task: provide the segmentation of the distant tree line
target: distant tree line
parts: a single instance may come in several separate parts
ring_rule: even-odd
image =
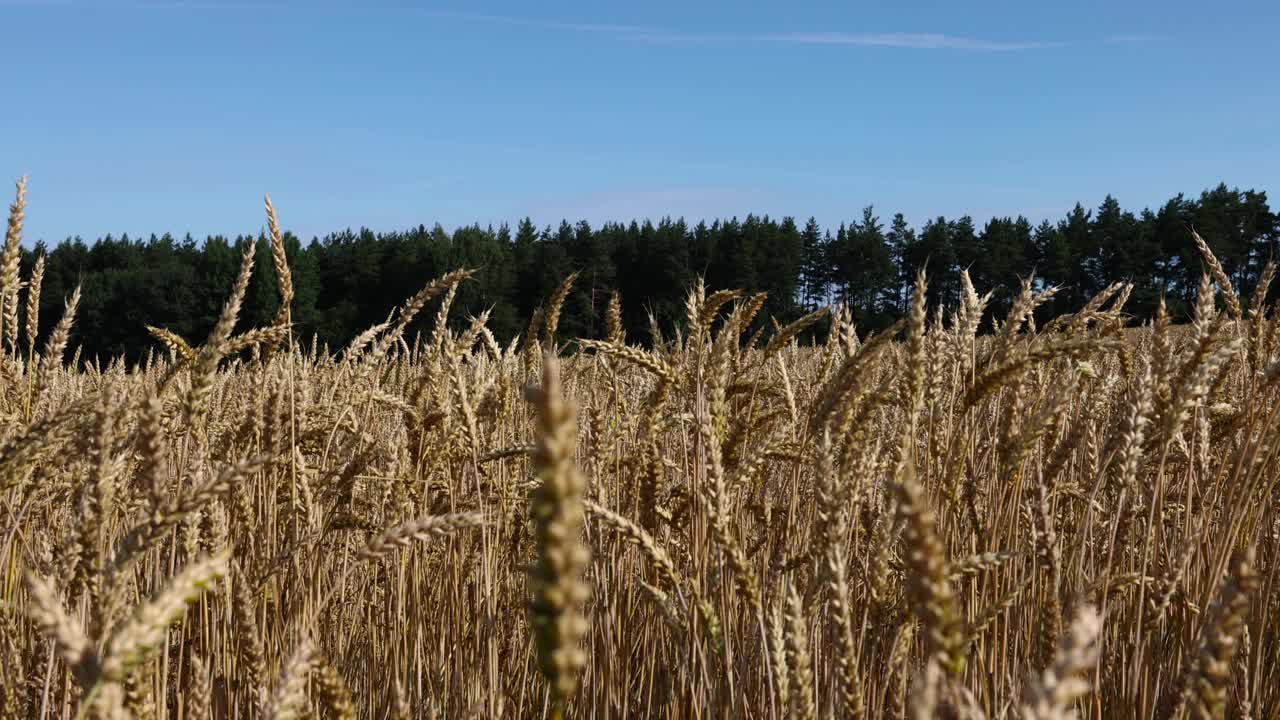
[[[569,272],[581,273],[564,307],[560,328],[564,337],[598,337],[605,332],[605,312],[611,292],[620,292],[628,340],[648,342],[650,313],[665,330],[680,322],[686,292],[699,275],[709,287],[768,292],[762,315],[784,323],[819,305],[846,302],[861,329],[883,328],[903,312],[917,270],[928,271],[930,304],[955,302],[959,288],[958,271],[968,269],[977,288],[994,292],[990,313],[1005,313],[1023,278],[1034,272],[1037,284],[1062,286],[1042,312],[1052,314],[1074,310],[1115,280],[1136,284],[1127,308],[1138,320],[1150,316],[1163,295],[1175,317],[1187,313],[1203,267],[1189,230],[1192,226],[1208,241],[1238,291],[1247,298],[1268,258],[1279,257],[1280,226],[1263,193],[1218,186],[1193,199],[1179,195],[1155,210],[1126,211],[1109,195],[1095,211],[1078,205],[1061,220],[1034,224],[1023,217],[995,217],[979,226],[972,217],[934,218],[913,229],[900,214],[882,218],[869,206],[854,220],[824,230],[817,222],[755,215],[692,225],[680,220],[604,224],[594,228],[584,221],[539,229],[528,218],[513,227],[418,227],[399,232],[343,231],[304,243],[288,232],[285,238],[296,293],[293,314],[297,337],[340,347],[360,331],[387,318],[388,312],[430,279],[460,266],[477,269],[476,278],[461,287],[450,320],[462,324],[468,315],[491,310],[489,326],[502,342],[523,331],[530,317]],[[256,243],[257,262],[242,317],[244,325],[269,324],[279,303],[266,235],[177,239],[167,234],[144,239],[106,235],[90,244],[78,238],[23,251],[23,272],[28,274],[37,253],[47,255],[40,318],[41,335],[48,333],[61,314],[64,299],[79,282],[83,293],[74,333],[84,358],[139,357],[156,344],[144,326],[162,326],[196,343],[208,334],[234,281],[244,244]]]

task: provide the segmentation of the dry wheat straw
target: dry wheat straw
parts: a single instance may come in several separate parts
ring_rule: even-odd
[[[258,328],[243,324],[256,244],[246,243],[238,275],[208,340],[197,348],[163,329],[145,363],[82,358],[73,328],[79,293],[35,353],[42,274],[38,258],[27,285],[25,353],[12,354],[21,276],[0,274],[0,547],[0,720],[30,717],[653,717],[1069,717],[1271,717],[1280,702],[1275,666],[1275,449],[1280,446],[1280,325],[1267,302],[1276,266],[1230,274],[1209,254],[1192,306],[1158,304],[1148,327],[1123,313],[1133,285],[1113,282],[1069,316],[1045,317],[1055,289],[1031,278],[1013,287],[1003,321],[986,326],[991,301],[966,273],[928,293],[920,276],[901,322],[861,340],[848,307],[834,307],[826,342],[809,344],[823,309],[783,326],[764,316],[765,294],[693,286],[680,323],[651,312],[647,348],[625,338],[622,300],[610,296],[601,339],[562,337],[562,314],[592,308],[566,277],[516,341],[500,347],[487,312],[468,313],[464,270],[435,278],[333,358],[322,341],[270,352],[290,338],[288,237],[265,200],[281,314]],[[1092,599],[1106,622],[1086,608],[1064,619],[1060,608],[1078,596]],[[542,375],[529,405],[518,402],[520,384]],[[590,408],[580,448],[573,407]],[[1232,281],[1251,299],[1237,322]],[[231,566],[230,593],[208,592]]]

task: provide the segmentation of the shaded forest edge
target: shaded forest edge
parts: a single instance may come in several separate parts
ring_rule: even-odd
[[[528,218],[514,226],[418,227],[399,232],[343,231],[304,243],[288,231],[283,234],[295,291],[292,316],[297,337],[341,348],[359,331],[386,319],[390,310],[429,279],[460,267],[475,268],[475,277],[460,287],[449,320],[457,325],[489,309],[489,326],[501,343],[524,331],[529,319],[568,273],[580,273],[564,305],[559,327],[562,337],[596,338],[605,334],[607,305],[614,290],[622,297],[622,322],[629,342],[648,342],[651,315],[664,331],[680,323],[689,286],[700,276],[710,288],[738,288],[769,293],[759,321],[785,323],[822,304],[845,303],[862,331],[886,327],[904,312],[917,270],[928,271],[930,306],[955,304],[959,290],[959,271],[967,268],[978,290],[994,292],[987,313],[1001,318],[1026,277],[1034,273],[1036,287],[1059,286],[1061,290],[1038,311],[1048,317],[1077,310],[1093,295],[1114,282],[1134,283],[1127,309],[1137,323],[1151,316],[1163,295],[1174,318],[1188,315],[1204,267],[1190,228],[1205,238],[1237,292],[1249,298],[1268,260],[1279,255],[1280,221],[1262,192],[1219,185],[1192,200],[1180,194],[1155,210],[1127,211],[1110,195],[1093,211],[1078,205],[1063,218],[1034,225],[1023,217],[992,218],[980,226],[970,217],[932,219],[915,229],[899,213],[885,219],[868,206],[858,218],[834,228],[756,215],[693,225],[681,220],[609,223],[594,228],[584,221],[539,229]],[[193,237],[107,235],[88,244],[77,236],[49,248],[42,242],[20,251],[20,274],[28,278],[39,255],[46,259],[38,313],[40,343],[62,314],[63,302],[78,284],[83,288],[72,342],[86,359],[122,356],[134,362],[160,346],[145,327],[163,327],[197,344],[208,334],[236,277],[245,243],[256,243],[256,267],[240,318],[246,328],[269,324],[280,304],[266,229],[257,235]]]

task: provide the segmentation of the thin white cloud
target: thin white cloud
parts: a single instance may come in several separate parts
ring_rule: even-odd
[[[476,13],[428,10],[422,10],[421,14],[431,17],[456,19],[483,23],[519,26],[587,33],[629,35],[664,34],[663,30],[656,28],[624,24],[568,22]]]
[[[503,25],[564,32],[606,35],[655,44],[685,45],[710,43],[762,41],[801,45],[826,45],[909,49],[996,52],[1036,50],[1061,46],[1060,42],[992,40],[937,33],[895,32],[871,33],[839,32],[792,32],[761,34],[723,34],[686,32],[644,25],[566,21],[493,14],[371,5],[360,7],[363,12],[410,11],[425,17],[493,25]],[[280,0],[0,0],[0,6],[59,7],[137,9],[281,9],[302,11],[337,10],[337,6]],[[1134,35],[1114,35],[1103,39],[1109,43],[1132,43],[1152,40],[1154,36]]]
[[[934,33],[857,33],[835,32],[794,32],[770,34],[762,37],[768,40],[807,45],[837,45],[915,49],[934,49],[1000,52],[1043,49],[1060,46],[1062,43],[1037,41],[997,41]]]
[[[845,45],[918,49],[941,49],[991,51],[1011,51],[1050,48],[1061,44],[1041,41],[994,41],[934,33],[876,33],[800,32],[759,35],[707,34],[680,32],[655,27],[619,24],[583,23],[527,19],[508,16],[434,11],[424,11],[427,15],[490,23],[535,27],[552,30],[615,35],[659,43],[701,43],[721,41],[763,40],[808,45]]]
[[[1164,38],[1160,36],[1147,34],[1116,34],[1105,37],[1104,41],[1109,44],[1124,45],[1143,44],[1158,41]]]
[[[46,9],[103,10],[246,10],[256,11],[261,10],[298,9],[295,7],[271,0],[252,1],[236,0],[0,0],[0,7],[14,7]]]
[[[446,11],[420,10],[424,16],[473,22],[535,28],[554,31],[607,35],[656,44],[698,44],[717,41],[741,39],[730,36],[720,36],[672,31],[657,27],[627,24],[571,22],[566,21],[548,20],[499,15]]]

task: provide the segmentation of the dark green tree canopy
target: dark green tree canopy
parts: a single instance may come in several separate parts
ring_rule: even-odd
[[[760,323],[791,321],[807,310],[833,302],[847,303],[863,331],[884,327],[903,312],[917,271],[928,271],[930,307],[957,301],[960,270],[968,270],[979,291],[993,291],[989,314],[1004,314],[1025,278],[1035,274],[1037,285],[1062,287],[1044,313],[1073,311],[1108,284],[1124,281],[1136,285],[1127,308],[1137,319],[1151,317],[1162,295],[1176,317],[1185,317],[1204,266],[1189,233],[1192,226],[1208,241],[1241,297],[1248,298],[1266,264],[1280,249],[1280,228],[1265,193],[1219,185],[1192,199],[1179,195],[1158,208],[1132,212],[1109,194],[1095,210],[1077,205],[1058,221],[1033,225],[1024,217],[929,219],[917,230],[898,212],[886,223],[870,206],[832,231],[811,218],[805,221],[756,215],[688,224],[682,219],[592,225],[583,221],[538,229],[528,217],[509,227],[419,225],[402,231],[343,230],[305,243],[288,232],[283,236],[295,288],[293,316],[297,336],[340,348],[361,330],[386,319],[390,311],[430,279],[460,266],[476,269],[476,278],[460,287],[449,320],[461,326],[470,316],[490,311],[489,325],[501,343],[524,331],[532,313],[571,271],[580,274],[564,306],[559,333],[564,337],[599,337],[606,331],[605,313],[611,293],[621,294],[626,335],[633,342],[648,342],[650,315],[666,330],[683,320],[685,294],[698,276],[710,287],[769,293]],[[244,246],[255,243],[256,269],[241,316],[245,325],[270,323],[279,303],[268,241],[261,233],[234,237],[104,236],[90,244],[78,238],[23,250],[23,272],[28,274],[37,253],[48,256],[39,316],[41,333],[50,332],[75,284],[82,283],[83,295],[73,336],[86,359],[122,356],[134,362],[156,347],[145,326],[162,326],[197,344],[208,334],[234,281]]]

